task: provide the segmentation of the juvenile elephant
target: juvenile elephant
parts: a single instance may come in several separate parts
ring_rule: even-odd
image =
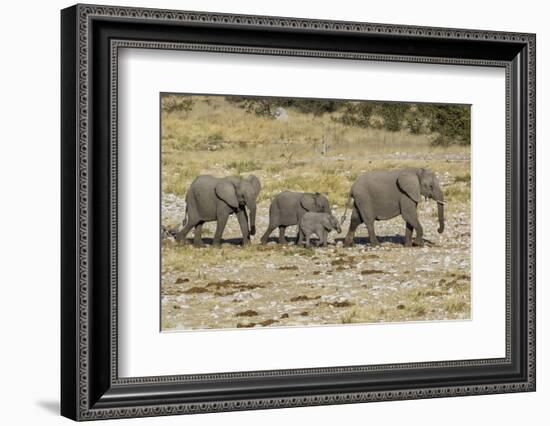
[[[324,213],[306,212],[302,217],[299,223],[299,235],[298,244],[302,243],[305,238],[305,243],[306,247],[310,247],[310,237],[314,234],[320,239],[320,246],[326,246],[328,233],[335,229],[339,233],[341,233],[340,225],[337,219],[330,213]]]
[[[355,232],[359,224],[365,223],[367,227],[371,245],[379,245],[374,228],[374,220],[387,220],[401,215],[406,222],[405,241],[405,246],[411,246],[413,228],[416,232],[415,244],[423,245],[423,230],[417,215],[417,206],[422,196],[431,198],[437,202],[439,226],[438,232],[442,233],[444,229],[444,196],[435,173],[427,169],[417,168],[410,168],[394,171],[374,171],[366,173],[358,177],[351,189],[348,200],[348,205],[351,198],[354,200],[349,229],[344,242],[345,246],[352,246]]]
[[[201,235],[203,223],[211,221],[217,221],[213,245],[219,245],[225,227],[230,214],[236,214],[238,219],[243,237],[243,245],[249,243],[251,235],[255,235],[256,205],[256,199],[261,189],[260,180],[252,174],[246,178],[234,177],[219,178],[208,175],[200,175],[193,181],[186,195],[186,217],[183,222],[183,227],[176,237],[177,240],[184,240],[190,230],[194,227],[194,246],[203,246]],[[250,211],[250,227],[247,213],[246,208]]]
[[[330,208],[328,199],[324,196],[318,193],[308,193],[284,191],[277,195],[271,202],[269,213],[269,224],[267,229],[261,239],[261,244],[266,244],[270,235],[275,228],[279,227],[279,243],[282,244],[286,243],[285,230],[287,226],[298,225],[301,218],[306,212],[321,212],[330,213]]]

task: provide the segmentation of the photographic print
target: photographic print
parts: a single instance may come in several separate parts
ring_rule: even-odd
[[[77,421],[482,395],[536,391],[536,37],[533,33],[372,23],[77,4],[61,12],[61,401],[61,415]],[[211,348],[228,348],[222,356]]]
[[[428,321],[462,320],[471,318],[471,220],[470,105],[341,100],[160,93],[161,172],[161,331],[173,331]]]

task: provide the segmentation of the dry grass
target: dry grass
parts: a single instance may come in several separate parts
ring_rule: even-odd
[[[432,282],[420,288],[404,288],[390,294],[385,300],[385,308],[376,305],[365,307],[355,307],[343,313],[341,317],[341,323],[401,322],[436,319],[441,319],[441,313],[445,312],[446,319],[457,319],[464,318],[464,313],[469,311],[470,301],[470,276],[462,274],[457,280],[454,272],[448,271],[447,278]]]
[[[429,167],[438,172],[464,175],[463,164],[446,161],[443,154],[455,153],[459,155],[469,153],[468,147],[435,148],[430,146],[428,137],[424,135],[412,135],[404,131],[394,133],[376,129],[365,129],[334,122],[329,115],[318,117],[289,110],[289,120],[285,122],[255,115],[226,102],[222,97],[196,97],[192,112],[162,112],[162,169],[163,193],[185,194],[190,183],[198,174],[235,175],[254,173],[258,175],[264,186],[259,201],[271,199],[275,194],[284,190],[315,191],[324,192],[335,205],[344,205],[350,186],[357,176],[367,170],[386,169],[401,167]],[[330,146],[327,155],[321,154],[321,148],[325,143]],[[388,158],[388,154],[396,154],[394,158]],[[407,153],[414,154],[413,158],[407,157]]]

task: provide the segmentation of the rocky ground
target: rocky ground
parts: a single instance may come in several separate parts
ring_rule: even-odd
[[[355,247],[345,249],[341,244],[348,227],[349,213],[341,235],[330,234],[328,247],[305,249],[292,244],[281,246],[275,242],[276,230],[270,243],[263,247],[257,243],[267,226],[269,202],[265,201],[258,206],[257,225],[258,233],[249,247],[239,246],[241,236],[236,218],[231,217],[224,233],[224,243],[221,248],[209,247],[216,223],[204,224],[203,235],[207,247],[199,249],[176,242],[170,237],[163,239],[162,258],[162,331],[191,329],[313,325],[376,322],[466,319],[470,317],[470,199],[447,203],[446,228],[443,234],[437,234],[436,202],[431,201],[420,203],[419,216],[424,228],[425,246],[408,248],[403,246],[405,225],[401,217],[375,224],[381,245],[375,248],[369,246],[366,229],[363,224],[357,231]],[[185,200],[173,194],[165,194],[162,201],[163,226],[176,227],[184,216]],[[454,182],[452,176],[439,176],[444,186]],[[296,227],[287,228],[287,236],[295,237]],[[339,218],[344,209],[334,207],[334,215]],[[460,189],[463,185],[469,191],[469,182],[454,183]]]

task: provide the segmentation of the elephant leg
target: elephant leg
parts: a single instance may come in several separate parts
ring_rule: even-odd
[[[242,245],[246,245],[250,243],[249,228],[248,221],[246,215],[244,211],[241,210],[237,212],[237,216],[238,220],[241,230],[243,236]]]
[[[355,206],[357,210],[359,216],[362,222],[364,222],[368,230],[369,237],[370,243],[373,247],[379,245],[379,242],[376,236],[374,228],[374,222],[375,216],[369,203],[368,197],[362,196],[356,196],[355,201]]]
[[[287,242],[285,235],[286,226],[279,226],[279,244],[286,244]]]
[[[266,244],[270,235],[277,226],[270,222],[266,231],[262,237],[261,240],[261,244]]]
[[[213,242],[213,245],[219,246],[221,243],[221,238],[227,222],[229,216],[229,212],[223,211],[219,211],[218,209],[217,220],[217,224]]]
[[[326,247],[327,246],[327,242],[328,232],[324,229],[323,228],[320,232],[321,235],[319,236],[320,240],[320,244],[322,247]]]
[[[414,244],[418,246],[423,246],[423,229],[418,219],[416,209],[409,211],[408,209],[402,211],[402,215],[404,220],[414,229],[416,233],[416,237],[414,240]],[[412,230],[411,233],[412,235]]]
[[[310,234],[306,234],[305,237],[305,245],[308,249],[310,246]]]
[[[374,221],[370,220],[366,222],[366,224],[368,231],[370,243],[373,246],[378,246],[379,242],[375,233],[374,225]]]
[[[182,229],[177,233],[176,237],[176,241],[182,241],[183,243],[187,243],[186,239],[187,235],[193,227],[189,220],[188,220]]]
[[[405,238],[405,246],[410,247],[412,246],[412,239],[413,227],[407,221],[406,225]]]
[[[300,227],[298,230],[298,235],[297,239],[296,244],[299,245],[303,244],[304,240],[304,233],[302,229]]]
[[[204,244],[202,240],[202,230],[203,222],[201,222],[195,226],[194,235],[193,245],[196,247],[202,247],[205,245]]]
[[[357,210],[355,206],[354,206],[352,210],[349,229],[344,241],[344,246],[346,247],[350,247],[352,246],[354,242],[354,238],[357,227],[361,224],[361,219]]]

